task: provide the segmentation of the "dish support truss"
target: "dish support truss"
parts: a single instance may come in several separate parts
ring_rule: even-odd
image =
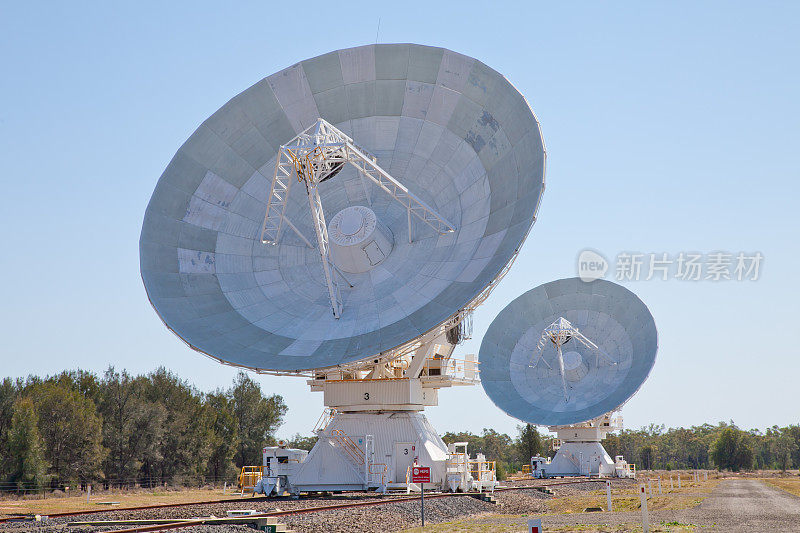
[[[566,318],[560,317],[544,329],[538,343],[534,362],[530,367],[535,368],[542,360],[548,368],[553,369],[550,365],[544,358],[542,353],[547,339],[550,340],[556,348],[557,352],[557,357],[564,395],[565,402],[569,401],[563,355],[561,346],[573,338],[594,352],[596,356],[596,365],[599,365],[599,361],[601,357],[607,364],[614,365],[618,364],[608,354],[587,338],[574,326]]]
[[[262,243],[274,245],[278,244],[284,221],[308,246],[312,246],[287,218],[285,213],[291,186],[295,178],[305,186],[328,292],[334,317],[338,319],[342,313],[342,298],[335,272],[349,284],[331,259],[327,226],[318,187],[321,182],[333,177],[348,163],[356,168],[361,179],[367,198],[371,203],[368,182],[372,182],[406,209],[408,225],[408,240],[412,243],[412,215],[441,234],[455,231],[455,226],[411,192],[406,187],[378,165],[375,157],[356,145],[351,138],[320,117],[314,125],[305,130],[279,149],[267,204],[261,235]]]

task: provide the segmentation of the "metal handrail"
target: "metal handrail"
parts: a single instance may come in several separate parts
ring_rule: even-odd
[[[457,374],[466,374],[467,365],[474,366],[473,372],[476,374],[475,381],[480,371],[479,367],[480,361],[471,359],[452,357],[437,357],[433,355],[426,357],[423,365],[423,369],[439,368],[442,372],[442,376],[447,376],[459,379],[467,379],[462,376],[457,376]],[[445,364],[431,364],[435,362]]]
[[[345,450],[350,456],[359,466],[364,465],[365,459],[364,453],[349,437],[345,432],[339,429],[331,430],[331,435],[336,441],[340,443]]]
[[[336,414],[336,409],[332,407],[324,409],[314,427],[313,432],[316,433],[320,431],[324,431],[330,423]]]
[[[255,489],[255,485],[264,477],[264,472],[267,467],[265,466],[243,466],[240,473],[238,480],[240,488],[243,494],[246,490],[250,491]]]

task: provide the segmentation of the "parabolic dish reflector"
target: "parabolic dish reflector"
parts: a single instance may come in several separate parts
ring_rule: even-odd
[[[523,96],[501,75],[477,60],[440,48],[402,44],[366,46],[333,52],[298,63],[262,80],[229,101],[201,125],[177,152],[158,182],[146,212],[140,242],[141,273],[150,301],[167,326],[195,349],[226,363],[256,369],[293,372],[359,361],[406,343],[448,320],[492,282],[518,250],[534,222],[544,185],[544,147],[538,123]],[[286,203],[285,217],[297,230],[284,226],[278,245],[263,244],[260,237],[278,149],[322,117],[378,159],[378,164],[456,227],[453,233],[441,234],[423,223],[413,223],[410,244],[407,211],[369,182],[366,186],[349,165],[317,186],[328,221],[348,206],[367,206],[386,230],[384,242],[364,251],[376,265],[366,272],[342,273],[353,287],[341,283],[342,316],[334,318],[303,184],[295,184]],[[346,229],[352,216],[342,217],[336,222]]]
[[[643,302],[633,293],[620,285],[604,280],[584,282],[577,277],[546,283],[527,292],[513,301],[498,314],[483,339],[479,355],[482,383],[485,391],[495,404],[511,416],[528,423],[549,426],[574,424],[590,420],[613,410],[625,403],[639,388],[646,379],[654,364],[657,350],[657,332],[653,317]],[[578,331],[562,338],[565,342],[561,345],[564,367],[562,378],[556,345],[544,331],[555,323],[564,325],[563,319]]]

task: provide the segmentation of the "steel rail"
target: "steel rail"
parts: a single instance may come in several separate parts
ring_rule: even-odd
[[[112,512],[135,511],[139,510],[156,509],[179,507],[191,505],[207,505],[219,503],[232,503],[244,501],[240,498],[233,498],[193,502],[174,503],[127,507],[99,509],[90,509],[47,514],[48,517],[65,517],[94,514]],[[22,518],[31,514],[19,516],[0,517],[0,523]],[[246,501],[254,501],[269,500],[269,498],[263,497],[253,498]]]
[[[362,501],[328,505],[324,506],[314,506],[291,510],[271,511],[246,516],[249,518],[266,518],[350,508],[383,505],[419,500],[419,496],[404,496],[400,497],[377,498],[373,501]],[[281,501],[274,498],[261,497],[245,499],[239,498],[153,505],[108,509],[94,509],[48,514],[49,518],[56,518],[94,514],[169,508],[197,505],[210,505],[222,503],[237,503],[259,501]],[[164,530],[203,524],[209,518],[201,518],[190,522],[185,520],[179,522],[111,531],[107,533],[128,533]],[[598,478],[582,480],[496,488],[493,492],[501,492],[517,490],[533,490],[548,487],[602,482],[606,481]],[[432,493],[425,498],[465,497],[475,497],[481,494],[491,493],[487,491],[483,493]],[[23,518],[19,516],[0,517],[0,523]]]
[[[246,516],[254,519],[276,517],[327,511],[351,508],[393,504],[402,502],[419,501],[419,496],[382,499],[378,501],[356,502],[304,508],[300,509],[281,511],[273,511]],[[140,533],[176,529],[198,525],[203,525],[207,520],[200,519],[192,522],[180,522],[109,531],[108,533]],[[575,485],[589,483],[605,482],[597,479],[530,485],[515,487],[507,487],[497,488],[494,492],[517,490],[533,490],[551,486]],[[431,494],[427,497],[431,499],[453,497],[476,497],[483,493],[447,493]]]

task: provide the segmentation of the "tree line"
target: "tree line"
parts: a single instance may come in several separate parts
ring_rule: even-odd
[[[266,395],[255,381],[240,371],[229,388],[203,393],[165,368],[138,377],[112,367],[100,376],[79,369],[44,378],[4,379],[0,384],[0,490],[28,491],[90,483],[116,486],[174,484],[232,481],[241,466],[262,464],[261,448],[275,443],[275,433],[288,410],[281,395]],[[732,423],[666,429],[662,424],[609,434],[602,443],[611,456],[622,455],[641,469],[800,469],[800,425],[744,431]],[[496,461],[499,478],[519,470],[535,455],[554,456],[556,440],[529,424],[518,426],[516,437],[485,428],[481,434],[448,432],[442,436],[446,443],[467,442],[469,454],[483,453],[487,459]],[[297,435],[288,441],[288,446],[311,450],[317,438]]]
[[[774,426],[763,431],[757,429],[745,430],[739,428],[732,421],[728,423],[722,422],[717,425],[705,424],[688,428],[673,428],[665,429],[664,425],[652,425],[638,430],[624,430],[616,434],[611,434],[602,442],[610,455],[624,455],[629,462],[636,462],[639,469],[722,469],[734,471],[756,469],[769,469],[784,470],[800,468],[800,424],[783,427]]]
[[[800,468],[800,425],[774,426],[764,431],[754,429],[747,431],[740,429],[733,422],[715,425],[707,424],[685,428],[667,428],[663,425],[654,425],[634,430],[624,430],[607,435],[602,444],[611,457],[622,454],[629,463],[635,463],[638,469],[664,469],[714,469],[734,471],[756,469],[771,469],[784,470]],[[516,472],[535,455],[554,457],[557,440],[552,436],[539,434],[536,427],[527,424],[517,427],[517,436],[513,437],[485,428],[480,436],[466,432],[444,434],[443,439],[446,443],[467,442],[471,454],[482,453],[490,460],[497,461],[498,478],[509,472]]]
[[[274,443],[274,435],[288,409],[280,395],[264,395],[259,385],[241,371],[228,389],[205,394],[163,367],[146,375],[134,376],[111,367],[101,376],[83,370],[69,371],[44,378],[34,376],[15,380],[6,377],[0,384],[0,489],[26,491],[90,483],[100,483],[106,486],[139,484],[146,486],[232,479],[240,466],[262,464],[262,446]]]

